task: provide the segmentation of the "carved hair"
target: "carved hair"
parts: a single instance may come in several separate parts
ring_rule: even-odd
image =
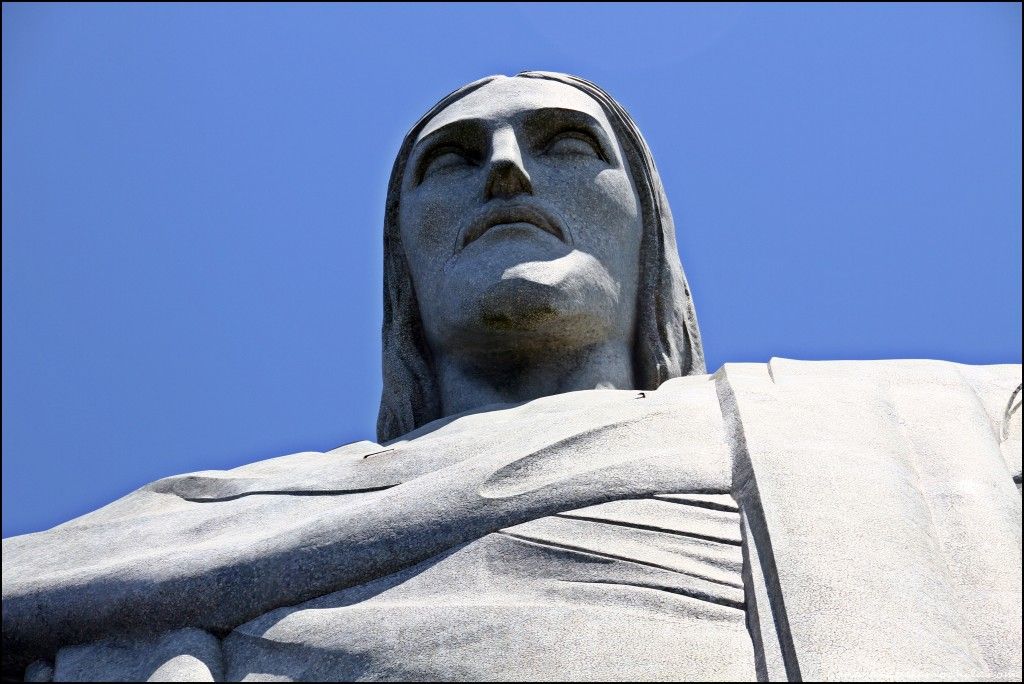
[[[633,363],[638,389],[654,389],[672,377],[706,373],[700,335],[693,302],[677,251],[674,226],[664,190],[648,146],[627,112],[608,94],[593,83],[571,75],[547,72],[522,72],[516,78],[537,78],[561,82],[583,91],[603,107],[623,150],[641,202],[643,230],[640,251],[640,272]],[[384,226],[383,388],[376,434],[380,442],[390,441],[442,416],[439,390],[399,229],[399,205],[405,168],[414,142],[425,124],[446,107],[498,77],[491,76],[461,87],[438,102],[411,129],[403,141],[392,170],[387,193]]]

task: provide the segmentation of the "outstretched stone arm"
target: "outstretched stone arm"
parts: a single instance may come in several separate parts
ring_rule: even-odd
[[[275,469],[288,477],[262,477],[259,463],[240,473],[206,473],[158,481],[93,514],[42,533],[6,539],[3,543],[3,633],[5,669],[52,655],[57,648],[113,635],[145,635],[188,626],[222,633],[269,610],[323,595],[397,570],[494,531],[557,512],[617,499],[642,497],[661,491],[714,493],[730,490],[731,468],[710,383],[704,382],[699,409],[681,422],[678,399],[666,411],[655,402],[626,404],[632,413],[588,427],[595,415],[563,423],[546,436],[507,435],[528,448],[507,449],[505,432],[462,439],[456,430],[444,429],[388,450],[372,444],[380,454],[301,454],[290,458],[302,463]],[[647,448],[637,447],[637,430],[652,430]],[[616,393],[618,400],[633,402],[633,393]],[[447,462],[436,468],[439,452]],[[570,414],[586,415],[577,405]],[[470,420],[477,431],[481,416]]]

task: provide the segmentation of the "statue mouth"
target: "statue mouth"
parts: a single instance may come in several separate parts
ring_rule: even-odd
[[[520,224],[528,224],[555,237],[562,242],[566,242],[566,234],[559,224],[551,215],[539,208],[527,205],[518,204],[499,206],[486,210],[480,217],[473,221],[463,235],[461,240],[460,249],[465,247],[493,228],[501,226]]]

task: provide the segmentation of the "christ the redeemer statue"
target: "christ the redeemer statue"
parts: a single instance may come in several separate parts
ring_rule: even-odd
[[[530,72],[474,82],[445,97],[416,123],[402,144],[390,179],[385,217],[384,378],[377,441],[163,479],[52,530],[3,540],[3,659],[5,675],[37,680],[668,679],[1021,679],[1021,365],[971,366],[939,361],[772,362],[728,365],[707,375],[691,294],[680,263],[667,199],[646,142],[624,109],[598,86],[570,75]]]

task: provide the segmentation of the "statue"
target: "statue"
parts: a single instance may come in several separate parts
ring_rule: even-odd
[[[53,530],[3,540],[4,674],[32,680],[667,679],[743,680],[968,678],[1019,679],[1021,672],[1021,483],[1020,365],[973,366],[937,361],[772,362],[728,365],[707,376],[692,298],[677,255],[672,216],[649,149],[627,112],[598,86],[564,74],[531,72],[476,81],[445,97],[414,126],[402,144],[390,181],[385,218],[384,384],[376,442],[360,442],[325,452],[304,452],[235,468],[166,478]]]

